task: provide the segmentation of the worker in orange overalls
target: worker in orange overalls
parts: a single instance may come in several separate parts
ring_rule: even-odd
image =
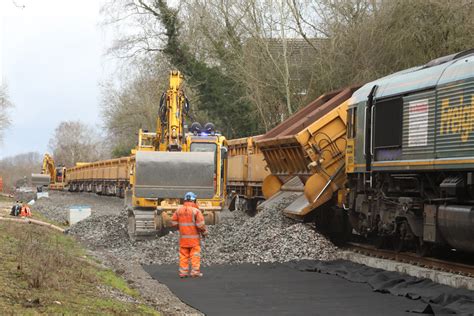
[[[197,207],[196,200],[196,196],[192,191],[185,194],[184,200],[185,200],[183,207],[182,205],[173,215],[171,223],[172,227],[178,227],[180,234],[180,245],[179,256],[180,260],[179,271],[179,276],[182,278],[189,276],[189,265],[191,261],[192,269],[190,275],[192,277],[200,277],[203,275],[200,271],[200,251],[201,253],[200,240],[201,236],[207,236],[207,230],[205,224],[203,215]]]
[[[26,203],[23,203],[22,208],[21,206],[20,217],[31,217],[31,211],[29,207]]]

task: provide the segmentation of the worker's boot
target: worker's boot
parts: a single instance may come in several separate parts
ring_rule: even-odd
[[[191,273],[191,277],[195,278],[196,277],[201,277],[204,275],[200,272],[193,272],[195,273]]]

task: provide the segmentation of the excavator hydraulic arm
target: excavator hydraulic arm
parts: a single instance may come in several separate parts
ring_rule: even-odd
[[[184,136],[184,118],[187,113],[189,106],[183,91],[182,89],[183,77],[179,71],[171,71],[168,90],[162,95],[160,102],[160,114],[157,120],[156,140],[158,141],[158,151],[185,151],[182,146],[185,145]]]
[[[56,178],[56,170],[54,160],[50,155],[46,153],[43,158],[41,174],[33,174],[31,175],[32,179],[32,184],[35,186],[47,186],[54,182]]]

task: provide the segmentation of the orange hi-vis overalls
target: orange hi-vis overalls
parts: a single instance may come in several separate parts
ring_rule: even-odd
[[[20,217],[31,217],[31,212],[28,206],[23,206],[21,209],[20,213]]]
[[[190,261],[192,267],[191,276],[200,274],[200,233],[205,232],[206,228],[203,215],[194,202],[186,202],[172,215],[172,226],[178,226],[180,234],[180,245],[179,256],[180,260],[179,273],[181,277],[188,275]]]

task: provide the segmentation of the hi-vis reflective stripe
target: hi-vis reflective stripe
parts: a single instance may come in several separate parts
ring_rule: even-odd
[[[181,223],[178,225],[183,226],[195,226],[195,224],[193,223]]]
[[[178,221],[171,221],[172,225],[177,225],[178,223]]]
[[[197,252],[196,254],[195,252],[193,256],[198,257],[200,257],[200,252]]]
[[[197,235],[181,235],[180,238],[191,239],[198,238],[201,236]]]
[[[196,226],[201,227],[206,223],[203,221],[200,222],[196,223]]]

